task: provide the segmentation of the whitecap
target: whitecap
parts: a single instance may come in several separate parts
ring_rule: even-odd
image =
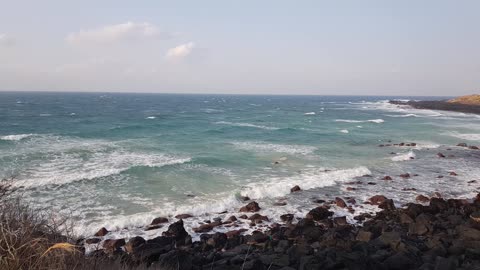
[[[33,136],[35,134],[17,134],[15,135],[8,135],[0,137],[1,140],[12,141],[19,141],[26,138]]]
[[[249,123],[239,123],[235,122],[219,121],[220,122],[215,122],[215,124],[230,125],[230,126],[245,127],[249,127],[262,129],[269,130],[277,130],[280,128],[265,126],[261,125],[257,125]]]
[[[348,130],[344,129],[339,131],[342,133],[348,134],[350,132]]]
[[[324,169],[317,169],[309,171],[290,177],[273,177],[266,181],[252,183],[246,186],[241,192],[242,196],[247,196],[253,199],[269,198],[280,197],[290,193],[290,189],[292,186],[299,185],[305,190],[322,187],[335,185],[335,184],[349,181],[353,178],[368,174],[372,174],[368,168],[362,166],[362,167],[340,170],[335,170],[326,172]]]
[[[313,153],[317,148],[312,146],[300,145],[295,145],[275,144],[263,142],[233,142],[232,144],[239,149],[258,152],[274,152],[292,154],[300,154],[305,155]]]
[[[146,119],[156,119],[156,117],[154,116],[150,116],[146,117]]]
[[[457,138],[464,140],[471,141],[480,141],[480,134],[478,133],[466,133],[452,132],[444,133],[444,135],[445,135]]]
[[[404,154],[400,154],[391,158],[392,161],[407,161],[415,158],[416,156],[416,155],[413,151],[409,151],[409,152]]]
[[[304,115],[314,115],[317,113],[313,112],[306,112],[308,113],[304,113]]]
[[[370,122],[379,124],[385,122],[383,119],[379,119],[363,120],[357,120],[341,119],[337,119],[334,121],[338,122],[355,123],[363,123]]]

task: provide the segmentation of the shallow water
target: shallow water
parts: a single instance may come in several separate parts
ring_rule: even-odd
[[[240,196],[247,196],[258,201],[263,208],[262,212],[275,221],[280,214],[293,213],[300,217],[312,208],[312,198],[332,200],[335,196],[353,196],[359,203],[376,194],[384,194],[400,205],[420,194],[431,195],[435,190],[447,196],[471,197],[478,192],[478,184],[468,184],[469,180],[480,179],[479,152],[451,146],[461,142],[480,145],[480,116],[461,113],[411,109],[388,104],[385,97],[187,95],[144,94],[0,93],[0,177],[15,176],[15,185],[23,187],[26,198],[41,208],[55,209],[60,215],[69,215],[76,219],[78,232],[90,234],[103,225],[123,236],[138,234],[151,238],[163,230],[144,232],[142,227],[157,216],[190,213],[197,217],[185,221],[189,230],[215,213],[227,210],[233,213],[241,206]],[[416,147],[377,147],[388,142],[417,142]],[[375,207],[360,204],[354,207],[356,212],[375,211]],[[406,180],[394,176],[407,172],[420,175]],[[304,191],[290,195],[290,188],[298,184]],[[435,155],[440,151],[456,157],[440,159]],[[343,209],[335,209],[339,215],[353,216]],[[394,181],[378,180],[385,175],[393,175]],[[279,200],[287,202],[286,206],[271,206]],[[357,186],[347,183],[354,180],[365,182]],[[447,171],[456,171],[458,176],[449,176]],[[418,191],[402,191],[406,186]],[[345,190],[348,186],[358,188],[354,191]],[[360,177],[370,173],[372,178]],[[378,185],[365,185],[375,181]]]

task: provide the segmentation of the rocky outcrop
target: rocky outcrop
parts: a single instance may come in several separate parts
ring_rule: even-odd
[[[374,196],[368,201],[384,210],[373,216],[363,215],[366,219],[362,226],[349,225],[345,216],[333,217],[333,213],[324,206],[313,208],[303,219],[295,220],[293,214],[286,214],[281,217],[285,224],[272,224],[264,230],[256,230],[249,234],[243,235],[244,229],[201,234],[199,241],[193,242],[184,228],[182,219],[170,225],[164,235],[148,240],[138,237],[130,238],[127,243],[122,239],[105,240],[103,245],[110,261],[120,260],[126,263],[129,269],[152,267],[156,269],[211,269],[215,270],[228,269],[268,269],[272,270],[305,269],[478,269],[480,265],[480,194],[472,200],[445,199],[434,197],[424,204],[409,203],[405,208],[396,208],[392,200],[380,195]],[[255,212],[249,220],[269,219]]]

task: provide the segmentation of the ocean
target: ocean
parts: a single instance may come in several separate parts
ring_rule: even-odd
[[[139,235],[148,238],[159,235],[165,228],[145,232],[144,228],[154,217],[165,216],[174,220],[173,215],[189,213],[195,217],[184,220],[188,232],[205,220],[235,214],[244,203],[240,197],[246,196],[257,201],[272,223],[278,221],[281,214],[290,213],[302,218],[314,206],[315,199],[332,200],[336,197],[356,199],[355,212],[335,207],[335,215],[346,215],[350,222],[357,222],[352,218],[359,213],[377,211],[377,207],[362,203],[372,196],[381,194],[393,199],[398,206],[412,201],[420,194],[431,196],[435,191],[445,196],[472,197],[479,192],[479,185],[469,182],[480,179],[479,156],[478,152],[455,146],[460,142],[480,145],[480,116],[453,112],[420,110],[389,104],[387,99],[439,99],[431,97],[287,96],[146,94],[1,92],[0,97],[0,178],[13,178],[14,185],[22,190],[24,199],[39,209],[45,209],[74,220],[76,232],[87,236],[104,226],[113,231],[112,237]],[[379,147],[380,144],[394,144],[415,142],[415,146],[397,146]],[[298,184],[303,191],[291,193],[289,189]],[[409,173],[413,176],[405,180],[397,175]],[[393,176],[391,181],[380,180],[386,175]],[[438,152],[444,153],[447,158],[438,158]]]

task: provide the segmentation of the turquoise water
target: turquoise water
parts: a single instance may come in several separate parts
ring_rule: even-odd
[[[58,93],[0,93],[0,177],[14,177],[15,184],[24,190],[26,198],[41,208],[53,209],[61,215],[69,215],[76,219],[79,231],[88,235],[103,225],[122,234],[158,234],[159,231],[143,232],[140,228],[157,216],[190,213],[197,217],[185,222],[191,228],[214,213],[226,210],[234,212],[243,204],[238,196],[247,196],[260,202],[263,207],[262,213],[274,218],[287,212],[301,216],[312,207],[312,198],[332,199],[336,196],[351,196],[361,202],[375,193],[387,194],[400,204],[420,194],[430,194],[435,191],[445,194],[468,197],[478,191],[478,187],[467,182],[479,178],[478,157],[476,152],[453,146],[460,142],[480,145],[480,118],[475,115],[404,108],[388,104],[385,97],[287,96],[183,95],[152,94]],[[345,190],[349,182],[369,173],[377,185],[363,185],[353,192]],[[406,180],[380,181],[381,175],[397,175],[404,172],[417,173],[418,177]],[[388,142],[417,142],[416,147],[377,147]],[[439,160],[435,153],[449,151],[456,157]],[[447,175],[449,170],[455,170],[459,176],[437,179],[436,175]],[[297,184],[305,191],[290,195],[290,188]],[[368,206],[357,207],[357,212],[375,210]],[[415,187],[417,191],[402,192],[402,187]],[[284,207],[272,207],[278,201],[288,202]],[[338,215],[350,213],[338,208]]]

